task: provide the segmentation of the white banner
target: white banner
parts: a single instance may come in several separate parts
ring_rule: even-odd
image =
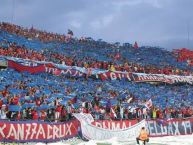
[[[84,122],[90,124],[92,124],[90,123],[94,121],[94,119],[91,114],[81,113],[73,113],[73,114],[81,123]]]
[[[109,130],[111,129],[105,129],[92,125],[91,122],[86,119],[84,121],[84,118],[89,118],[90,114],[74,114],[75,117],[80,121],[81,125],[81,129],[83,137],[84,137],[89,140],[107,140],[113,138],[117,138],[119,140],[123,140],[121,141],[128,140],[132,140],[138,137],[140,131],[143,126],[144,128],[146,124],[144,120],[130,127],[123,129]]]

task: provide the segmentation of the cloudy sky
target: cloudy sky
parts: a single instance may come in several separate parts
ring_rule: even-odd
[[[43,30],[65,34],[67,33],[67,29],[72,29],[76,37],[85,36],[89,36],[95,39],[102,39],[109,42],[126,42],[133,43],[137,41],[139,45],[161,46],[168,49],[186,47],[193,49],[193,0],[0,0],[0,21],[9,22],[26,27],[34,27]]]

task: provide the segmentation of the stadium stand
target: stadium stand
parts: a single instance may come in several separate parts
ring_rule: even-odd
[[[193,114],[193,88],[191,84],[187,83],[168,84],[161,82],[143,82],[141,83],[133,81],[123,80],[105,80],[97,79],[89,75],[81,77],[73,77],[70,75],[55,75],[42,72],[32,74],[26,71],[19,72],[8,66],[8,68],[0,71],[0,80],[1,84],[0,89],[0,109],[1,119],[18,120],[26,120],[59,121],[64,121],[72,119],[72,113],[77,112],[91,113],[95,119],[109,119],[118,120],[122,119],[151,118],[178,118],[191,117]],[[134,47],[131,45],[125,45],[111,44],[100,40],[96,41],[90,38],[75,38],[72,34],[62,35],[38,30],[34,28],[27,29],[19,26],[7,23],[0,23],[0,56],[5,61],[21,58],[24,63],[30,60],[33,67],[33,61],[38,61],[48,63],[83,68],[88,70],[93,69],[100,71],[109,71],[113,72],[118,71],[129,73],[159,74],[185,76],[192,76],[192,69],[191,65],[192,57],[187,49],[179,50],[175,50],[171,52],[161,48],[153,47]],[[150,104],[149,108],[145,105]]]

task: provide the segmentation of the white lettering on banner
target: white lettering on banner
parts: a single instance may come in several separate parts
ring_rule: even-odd
[[[112,123],[113,122],[108,122],[108,129],[112,129],[111,125]],[[104,127],[103,126],[103,128],[104,128]]]
[[[60,128],[60,138],[65,137],[65,124],[59,126]],[[62,131],[63,131],[63,132],[62,133]]]
[[[63,126],[64,134],[65,136],[66,134],[66,125]]]
[[[45,72],[48,72],[48,67],[45,67]]]
[[[144,77],[143,75],[143,80],[149,80],[149,76],[145,75]]]
[[[154,121],[155,134],[157,135],[161,135],[161,133],[158,133],[157,126],[157,122]]]
[[[170,121],[168,124],[168,134],[173,135],[174,133],[173,132],[172,123]]]
[[[153,133],[153,131],[155,127],[154,125],[154,121],[148,121],[148,127],[150,134],[154,136],[155,135],[157,134]]]
[[[191,122],[189,121],[185,121],[185,123],[188,130],[189,128],[189,132],[192,133]]]
[[[68,68],[67,70],[62,70],[61,73],[64,74],[69,74],[67,73],[71,74],[71,72]]]
[[[60,138],[65,139],[69,138],[70,136],[74,136],[77,134],[77,130],[75,129],[73,131],[73,125],[75,125],[75,128],[79,125],[77,121],[70,121],[66,123],[51,124],[38,122],[33,122],[27,123],[18,121],[16,122],[11,122],[5,121],[7,122],[0,122],[0,140],[4,140],[5,139],[9,141],[24,142],[27,140],[28,141],[36,141],[40,140],[42,141],[51,140],[55,140]]]
[[[2,128],[1,126],[0,129],[0,135],[4,138],[5,138],[4,129],[6,128],[6,124],[3,124]]]
[[[156,74],[135,73],[130,73],[130,77],[128,73],[122,72],[121,71],[111,72],[105,70],[103,71],[99,71],[98,69],[94,69],[94,72],[96,73],[92,73],[92,75],[96,75],[96,78],[98,78],[97,75],[99,75],[105,79],[109,78],[113,80],[120,78],[119,79],[127,78],[129,81],[133,79],[134,77],[134,81],[156,81],[170,83],[180,83],[178,82],[193,84],[193,77],[191,76],[182,76],[172,75]],[[73,76],[82,76],[86,73],[85,70],[81,71],[83,69],[79,67],[74,67],[62,65],[66,67],[64,68],[60,68],[61,65],[54,64],[52,63],[54,65],[54,69],[53,67],[48,67],[45,65],[45,72],[55,74],[56,72],[60,74],[69,74]],[[35,65],[40,64],[47,64],[47,62],[37,62],[31,61],[29,62],[23,59],[18,60],[18,59],[7,57],[5,57],[9,60],[11,60],[17,63],[19,62],[20,64],[23,63],[25,64],[26,62],[32,64],[36,63]],[[132,74],[133,76],[133,77],[131,76]]]
[[[60,74],[67,74],[66,71],[62,70],[57,70],[60,71]]]
[[[52,139],[52,137],[53,137],[51,133],[52,127],[49,125],[47,125],[47,139]]]
[[[192,132],[191,125],[190,121],[183,121],[182,124],[184,127],[185,134],[187,134],[187,130],[188,128],[191,134]]]
[[[167,135],[167,127],[162,125],[163,124],[160,125],[161,129],[161,134],[163,135]]]
[[[17,139],[18,139],[17,135],[16,131],[17,132],[15,129],[15,128],[13,124],[10,124],[10,127],[9,132],[7,136],[7,138],[10,138],[11,136]]]
[[[169,135],[178,135],[191,134],[192,132],[192,125],[190,120],[186,120],[188,121],[168,121],[167,125],[160,124],[160,125],[156,122],[158,121],[148,121],[148,127],[150,135],[152,136]]]
[[[178,124],[178,122],[173,122],[173,124],[175,128],[175,133],[173,134],[177,135],[180,135]]]
[[[39,124],[39,128],[36,135],[36,139],[38,139],[39,135],[42,135],[44,140],[46,138],[44,129],[41,124]]]
[[[134,80],[137,81],[157,81],[170,83],[174,83],[174,80],[170,79],[172,78],[167,77],[164,75],[149,74],[142,73],[144,74],[140,73],[134,73],[135,77]]]
[[[107,128],[104,121],[103,123],[102,121],[102,125],[105,130]]]
[[[131,126],[131,121],[130,123],[129,121],[127,126],[125,121],[121,122],[106,121],[101,121],[103,122],[94,122],[94,125],[97,127],[105,129],[113,130],[126,129],[126,128]]]
[[[32,125],[32,130],[30,139],[34,139],[33,138],[36,133],[37,123],[32,123],[31,127]]]
[[[72,123],[68,124],[66,124],[67,130],[66,131],[66,135],[71,135],[72,133],[71,134],[71,129]]]
[[[110,72],[110,76],[111,80],[116,80],[117,78],[116,74],[114,72]]]
[[[24,124],[17,124],[18,130],[17,129],[18,135],[18,139],[23,140],[24,138]]]
[[[123,122],[122,127],[122,129],[126,129],[127,127],[126,128],[126,124],[127,123]],[[131,126],[131,122],[129,122],[129,128]]]
[[[177,82],[186,82],[190,84],[192,84],[193,81],[192,78],[191,79],[188,75],[187,77],[183,76],[171,76],[174,81]]]
[[[101,128],[102,128],[102,124],[98,122],[96,122],[95,126]]]
[[[116,130],[120,129],[120,123],[115,124],[115,122],[112,122],[112,130]]]
[[[75,73],[71,75],[73,76],[77,76],[78,72],[79,71],[75,71]]]
[[[126,78],[130,81],[131,81],[131,79],[129,75],[130,74],[126,74]]]
[[[83,76],[83,73],[82,72],[78,72],[78,76]]]
[[[179,83],[179,82],[193,84],[193,77],[191,76],[174,76],[174,75],[172,76],[164,75],[148,74],[142,73],[144,74],[140,73],[134,73],[137,78],[135,78],[135,81],[157,81],[171,83],[176,83],[174,82]]]
[[[142,75],[137,75],[137,81],[141,81],[144,80]]]
[[[26,132],[25,139],[27,140],[29,135],[30,135],[31,124],[28,124],[27,122],[26,127],[27,127]]]
[[[53,125],[53,139],[60,137],[59,136],[59,130],[57,126],[55,125]]]
[[[66,73],[66,74],[70,73],[68,74],[72,75],[72,71],[68,69],[67,68]]]
[[[57,70],[58,69],[54,68],[45,67],[46,69],[45,68],[46,72],[50,73],[54,74],[53,73],[57,71]]]

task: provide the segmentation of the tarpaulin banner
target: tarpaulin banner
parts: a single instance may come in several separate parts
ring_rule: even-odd
[[[171,119],[167,120],[165,119],[147,120],[146,122],[147,128],[151,137],[165,136],[180,135],[185,135],[192,134],[193,132],[193,118],[188,118],[190,119]],[[135,120],[126,120],[120,121],[102,120],[98,120],[100,121],[96,121],[92,122],[92,124],[100,128],[114,130],[125,129],[137,123],[139,121]]]
[[[192,134],[193,132],[193,118],[189,119],[179,119],[163,120],[158,119],[156,120],[148,120],[147,123],[150,136],[154,137],[161,136],[166,136],[181,135],[185,135]]]
[[[109,139],[115,137],[122,140],[133,139],[135,139],[139,134],[141,127],[146,127],[150,135],[150,137],[169,136],[178,135],[188,135],[193,133],[193,118],[183,119],[167,119],[169,120],[163,119],[147,120],[143,120],[139,122],[136,120],[125,120],[121,121],[103,120],[92,121],[93,119],[87,116],[91,114],[78,113],[80,114],[72,114],[80,121],[82,134],[85,138],[89,139],[104,140]]]
[[[67,139],[73,137],[75,137],[78,133],[79,122],[76,120],[72,120],[74,121],[70,121],[62,123],[49,123],[38,121],[39,122],[31,121],[0,121],[0,141],[3,142],[51,142],[58,141],[63,139]]]
[[[113,130],[112,129],[97,127],[99,126],[94,125],[88,121],[88,118],[90,118],[90,117],[86,117],[90,114],[86,114],[82,113],[83,114],[72,114],[80,121],[81,127],[81,129],[83,137],[90,140],[90,139],[99,140],[107,140],[115,137],[119,140],[126,140],[135,139],[139,132],[141,128],[145,126],[145,120],[140,121],[140,122],[133,125],[132,126],[120,129],[121,128],[117,128]],[[93,118],[89,119],[89,120],[93,120],[91,119]]]
[[[101,73],[100,71],[100,74],[96,74],[96,77],[101,79],[102,80],[108,80],[106,79],[113,80],[121,80],[126,79],[124,80],[132,81],[133,79],[132,73],[122,72],[116,71],[114,72],[110,71],[108,71],[106,72]]]
[[[193,76],[180,76],[174,75],[154,74],[137,73],[127,72],[113,71],[97,69],[92,68],[89,72],[90,76],[97,79],[106,80],[125,80],[139,82],[161,82],[171,84],[180,83],[184,83],[193,84]],[[8,58],[8,67],[12,68],[20,72],[26,71],[32,73],[38,73],[42,72],[49,73],[55,75],[67,75],[71,77],[85,77],[88,73],[88,69],[74,66],[68,66],[60,64],[56,64],[48,62],[30,62],[29,60],[15,59],[12,58],[10,61]]]
[[[171,75],[157,74],[153,74],[137,73],[132,73],[133,79],[133,81],[138,82],[162,82],[171,84],[178,83],[184,83],[193,84],[193,76],[183,76]]]
[[[125,129],[134,125],[137,123],[137,120],[125,120],[121,121],[113,120],[97,120],[93,122],[92,123],[92,124],[100,128],[112,130]]]
[[[166,136],[181,135],[188,135],[193,133],[193,118],[185,119],[178,119],[162,120],[164,119],[148,120],[139,122],[136,120],[127,120],[119,121],[103,120],[93,121],[93,118],[88,114],[82,116],[82,114],[77,114],[73,115],[79,120],[74,120],[62,123],[50,123],[39,121],[6,121],[0,120],[0,142],[53,142],[66,139],[77,136],[80,125],[79,122],[80,121],[82,134],[85,138],[89,139],[93,139],[104,140],[109,139],[113,137],[116,137],[122,140],[135,139],[139,134],[141,127],[145,126],[148,130],[151,137]]]
[[[8,67],[12,68],[20,72],[30,72],[32,74],[38,73],[45,72],[45,68],[43,64],[41,64],[37,66],[26,66],[22,64],[20,64],[11,60],[9,60],[8,63]]]
[[[85,74],[83,73],[78,70],[72,68],[68,68],[62,69],[50,67],[45,67],[45,71],[46,73],[50,73],[56,75],[67,75],[73,77],[81,77]]]

